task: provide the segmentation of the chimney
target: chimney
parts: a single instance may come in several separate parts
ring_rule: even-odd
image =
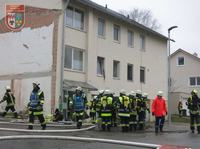
[[[106,10],[107,8],[107,3],[105,6]]]
[[[193,55],[197,57],[198,57],[198,55],[195,51]]]

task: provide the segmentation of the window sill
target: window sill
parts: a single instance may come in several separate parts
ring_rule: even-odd
[[[133,83],[133,80],[127,80],[127,82]]]
[[[81,32],[86,33],[86,31],[81,29],[80,29],[67,25],[64,26],[67,27],[71,29],[76,30]]]
[[[120,41],[115,40],[112,42],[119,44],[120,44]]]
[[[104,39],[106,39],[105,36],[97,35],[98,38],[106,40]]]
[[[177,67],[184,67],[184,65],[177,65]]]
[[[64,68],[64,71],[68,71],[72,72],[85,74],[85,72],[83,71],[76,70]]]
[[[120,77],[113,77],[113,80],[120,80]]]
[[[128,48],[134,48],[134,46],[128,45]]]

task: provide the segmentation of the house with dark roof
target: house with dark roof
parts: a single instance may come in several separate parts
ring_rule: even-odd
[[[170,58],[171,72],[171,79],[170,96],[172,109],[173,113],[178,113],[177,106],[179,100],[181,100],[183,103],[183,108],[186,109],[187,109],[185,104],[192,90],[195,89],[199,92],[200,92],[200,59],[197,54],[198,53],[191,54],[186,51],[182,49],[179,49],[173,53]]]

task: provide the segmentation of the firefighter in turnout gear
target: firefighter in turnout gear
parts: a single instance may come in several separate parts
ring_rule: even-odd
[[[103,97],[104,91],[105,90],[101,90],[97,91],[100,93],[97,95],[97,100],[96,98],[95,104],[96,110],[97,118],[100,118],[100,114],[101,102],[101,98]]]
[[[97,96],[95,96],[92,98],[94,99],[89,102],[90,116],[92,123],[95,124],[96,122],[96,107],[95,103],[97,99]]]
[[[5,101],[7,102],[7,104],[5,110],[2,115],[4,117],[10,109],[14,114],[14,117],[17,118],[17,113],[14,106],[15,104],[15,98],[12,92],[11,93],[11,89],[10,86],[7,86],[6,89],[6,93],[5,93],[3,98],[0,102],[1,103]]]
[[[146,103],[144,99],[142,97],[142,92],[139,90],[136,91],[137,106],[138,119],[139,129],[142,130],[144,129],[145,119],[146,107]]]
[[[188,107],[190,114],[190,128],[193,134],[195,130],[195,124],[196,122],[196,126],[197,128],[198,134],[200,134],[200,112],[199,114],[200,108],[200,99],[197,94],[199,93],[195,90],[192,90],[191,95],[191,97],[189,97],[187,102],[186,104]]]
[[[83,116],[85,111],[85,107],[87,103],[87,99],[86,96],[82,90],[82,88],[81,87],[77,87],[75,91],[75,94],[73,96],[73,104],[76,120],[77,124],[77,128],[80,129],[82,126]]]
[[[136,93],[133,91],[131,91],[130,95],[129,93],[130,107],[130,118],[129,123],[131,132],[133,129],[136,131],[137,127],[137,108]]]
[[[101,126],[103,131],[104,130],[107,128],[108,131],[110,131],[111,125],[112,114],[113,106],[113,101],[112,97],[110,97],[111,92],[109,91],[111,90],[106,90],[104,91],[104,95],[101,99],[100,118],[101,116],[102,124]]]
[[[118,96],[114,96],[114,92],[112,95],[113,101],[113,105],[112,118],[112,123],[111,121],[112,125],[112,126],[117,127],[117,105],[119,96],[118,98]]]
[[[130,112],[130,103],[129,98],[130,97],[126,96],[126,91],[122,89],[120,92],[120,94],[118,104],[118,115],[120,118],[120,123],[122,130],[122,132],[127,132],[129,130],[129,126]]]
[[[46,124],[43,114],[43,109],[44,99],[44,95],[43,91],[40,90],[39,83],[34,82],[33,85],[33,89],[30,96],[30,102],[28,103],[29,113],[29,124],[28,129],[33,129],[33,125],[35,117],[36,116],[37,116],[41,124],[42,129],[45,130],[46,128]]]

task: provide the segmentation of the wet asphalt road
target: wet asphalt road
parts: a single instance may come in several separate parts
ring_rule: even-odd
[[[40,133],[28,133],[12,132],[0,131],[0,136],[23,135],[43,135],[66,136],[76,136],[81,137],[100,138],[107,139],[122,140],[129,141],[147,143],[158,144],[167,145],[165,144],[173,145],[190,146],[194,149],[200,149],[200,135],[196,134],[192,134],[188,131],[182,132],[167,132],[160,134],[156,135],[152,132],[154,131],[140,132],[133,132],[123,133],[121,132],[117,129],[115,129],[110,132],[104,132],[97,129],[93,130],[81,132],[65,133],[44,133],[46,134]],[[101,149],[105,148],[114,149],[120,149],[122,148],[127,149],[131,148],[133,149],[133,147],[124,146],[101,143],[77,142],[73,141],[49,140],[44,140],[32,139],[30,140],[24,140],[0,141],[0,149],[55,149],[95,149]],[[21,128],[26,129],[26,126],[24,126],[4,125],[0,124],[0,128],[1,127]],[[40,130],[40,127],[35,128]],[[50,129],[54,129],[53,127],[51,128],[47,128]],[[134,148],[137,149],[137,147]]]

